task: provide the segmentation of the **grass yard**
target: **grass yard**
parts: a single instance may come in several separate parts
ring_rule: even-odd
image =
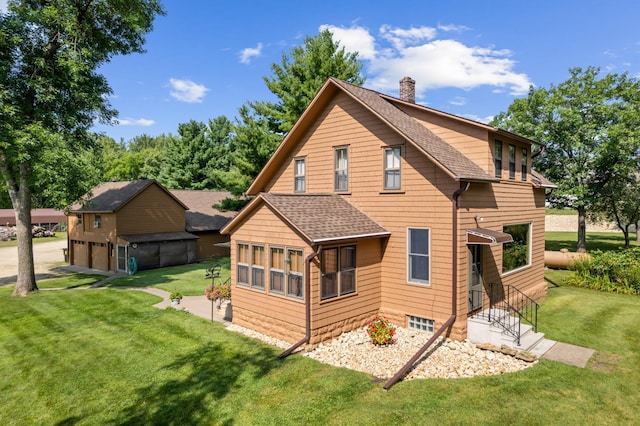
[[[33,238],[33,243],[36,244],[47,242],[57,241],[62,240],[67,240],[67,232],[56,232],[56,235],[53,237],[49,237]],[[6,247],[17,246],[17,240],[10,240],[6,241],[0,241],[0,247]]]
[[[226,281],[230,276],[230,261],[228,257],[224,257],[193,264],[143,271],[139,272],[134,275],[121,278],[108,282],[105,287],[121,287],[125,286],[142,287],[153,287],[165,290],[169,292],[178,291],[185,296],[203,295],[206,286],[210,284],[211,280],[206,278],[206,270],[214,265],[220,266],[221,270],[221,279]]]
[[[368,375],[325,365],[298,355],[277,361],[279,350],[225,330],[223,326],[173,309],[161,310],[151,307],[159,298],[142,292],[115,289],[41,292],[25,298],[12,298],[11,288],[0,288],[0,390],[3,396],[0,424],[76,424],[80,425],[161,424],[413,424],[417,425],[438,424],[640,424],[640,297],[603,293],[570,287],[552,288],[540,311],[540,328],[549,338],[597,349],[595,360],[586,370],[544,359],[527,371],[500,376],[450,380],[435,379],[400,382],[387,392]],[[158,286],[163,276],[148,275],[149,284]],[[180,282],[181,274],[164,274]]]
[[[624,248],[624,235],[620,232],[588,232],[586,237],[587,251],[590,251],[598,249],[603,251],[612,250],[616,250],[620,248]],[[545,232],[545,250],[558,251],[565,248],[570,251],[575,252],[577,248],[577,232]],[[631,247],[640,246],[640,242],[635,241],[635,232],[630,235],[631,241]]]
[[[99,274],[92,275],[88,274],[74,273],[75,274],[66,275],[62,277],[42,280],[37,281],[37,285],[39,289],[63,288],[70,289],[86,287],[107,277],[106,275],[97,275]]]

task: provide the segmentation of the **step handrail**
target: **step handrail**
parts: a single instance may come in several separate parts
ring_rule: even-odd
[[[531,298],[515,287],[510,285],[502,285],[495,283],[489,283],[489,320],[494,322],[501,326],[504,331],[514,337],[519,345],[521,336],[521,322],[524,321],[532,326],[534,332],[537,332],[538,316],[538,312],[539,304]]]

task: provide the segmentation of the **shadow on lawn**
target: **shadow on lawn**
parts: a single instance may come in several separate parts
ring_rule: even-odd
[[[256,380],[278,366],[278,361],[272,349],[258,345],[252,345],[249,351],[245,345],[241,351],[229,351],[229,346],[218,343],[211,343],[179,358],[161,369],[185,374],[180,379],[170,379],[135,390],[137,400],[117,414],[110,424],[192,424],[201,423],[232,424],[234,420],[230,412],[215,411],[212,407],[236,386],[241,376],[250,375],[249,380]]]

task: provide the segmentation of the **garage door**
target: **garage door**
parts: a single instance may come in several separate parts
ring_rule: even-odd
[[[88,248],[87,244],[83,241],[72,241],[73,247],[72,257],[70,264],[85,267],[89,267],[88,258]]]
[[[107,244],[103,243],[97,243],[93,242],[91,245],[91,267],[95,269],[107,271],[109,270],[109,266],[108,251]]]

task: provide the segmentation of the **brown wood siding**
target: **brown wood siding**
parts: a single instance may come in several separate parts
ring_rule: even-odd
[[[148,187],[129,202],[116,213],[117,217],[117,225],[118,235],[144,234],[148,233],[181,232],[185,232],[185,209],[177,202],[157,185],[153,184]]]
[[[229,235],[222,235],[217,231],[211,231],[207,232],[192,232],[200,238],[196,241],[197,247],[197,259],[205,259],[210,258],[213,256],[218,257],[229,256],[229,248],[215,246],[215,244],[229,242]]]
[[[436,329],[451,316],[452,308],[453,259],[452,210],[452,195],[460,186],[416,148],[349,97],[340,93],[331,101],[295,147],[265,187],[269,193],[294,193],[293,158],[306,157],[306,193],[334,193],[334,146],[349,146],[349,191],[343,197],[392,233],[388,239],[358,242],[358,258],[369,256],[358,270],[358,290],[356,295],[346,296],[342,300],[319,301],[319,272],[315,265],[312,269],[312,294],[313,330],[326,329],[351,315],[359,321],[378,304],[379,311],[391,313],[405,327],[406,314],[435,320]],[[495,184],[472,183],[469,190],[461,195],[455,246],[459,260],[457,270],[458,284],[456,337],[465,338],[468,292],[468,250],[465,230],[476,226],[474,216],[479,215],[485,218],[480,226],[498,230],[504,225],[528,221],[532,223],[532,250],[530,267],[501,276],[502,245],[489,246],[484,257],[486,281],[495,280],[527,290],[542,282],[544,241],[544,192],[520,181],[519,149],[524,146],[503,138],[505,182]],[[444,124],[441,119],[425,116],[421,118],[432,130],[491,173],[494,169],[489,132],[463,123]],[[235,281],[235,243],[239,241],[271,244],[282,245],[302,241],[263,205],[241,223],[232,234],[232,273]],[[407,232],[408,228],[428,228],[430,232],[430,284],[426,285],[407,283]],[[271,302],[263,303],[265,294],[237,287],[242,308],[270,316],[272,312],[296,325],[303,326],[304,314],[302,303],[296,311],[287,309],[291,303]],[[383,147],[402,146],[401,173],[401,189],[397,191],[383,191]],[[516,182],[508,182],[508,146],[512,142],[516,147]],[[383,253],[377,265],[379,257],[375,247]],[[305,256],[312,252],[308,247]]]
[[[305,322],[305,308],[304,301],[269,292],[269,248],[273,246],[299,249],[303,249],[305,257],[310,253],[309,249],[300,237],[288,227],[265,205],[261,205],[243,221],[231,237],[231,269],[233,310],[251,312],[268,318],[272,317],[289,324],[294,328],[304,328]],[[253,244],[264,245],[266,254],[265,279],[265,287],[264,291],[249,288],[237,284],[236,251],[238,242]]]
[[[374,313],[379,309],[381,297],[380,275],[381,245],[381,239],[370,239],[357,242],[356,247],[356,293],[320,301],[320,268],[314,268],[312,284],[312,329],[322,329],[334,324],[339,324],[341,329],[350,327],[342,324],[354,317],[365,317]],[[356,324],[354,328],[359,327],[363,324]]]

